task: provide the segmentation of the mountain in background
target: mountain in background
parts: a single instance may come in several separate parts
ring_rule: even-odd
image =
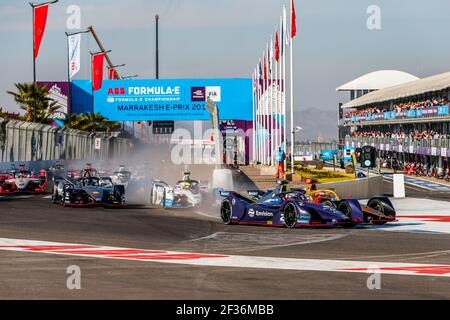
[[[297,111],[295,115],[296,119],[295,123],[304,129],[301,131],[300,136],[296,140],[301,142],[312,141],[317,141],[319,136],[323,137],[325,141],[332,141],[337,140],[338,132],[338,110],[332,111],[327,111],[316,108],[312,108],[305,110],[301,111]]]

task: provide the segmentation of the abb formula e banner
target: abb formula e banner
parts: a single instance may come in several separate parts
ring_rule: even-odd
[[[221,120],[252,120],[252,79],[175,79],[173,80],[112,80],[104,81],[102,88],[94,93],[94,112],[99,113],[112,121],[169,121],[210,120],[210,116],[206,109],[206,101],[209,96],[219,107]]]

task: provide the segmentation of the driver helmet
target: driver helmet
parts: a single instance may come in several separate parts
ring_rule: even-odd
[[[191,173],[189,172],[185,172],[183,177],[183,181],[185,182],[190,181],[190,177]]]

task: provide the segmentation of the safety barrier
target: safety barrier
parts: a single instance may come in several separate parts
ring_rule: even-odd
[[[402,139],[380,138],[358,138],[346,137],[346,145],[351,147],[360,148],[364,146],[371,146],[376,148],[381,151],[404,153],[423,155],[433,156],[450,157],[450,139],[444,139],[420,140],[416,141],[410,138]]]
[[[56,127],[34,123],[30,123],[18,121],[7,121],[0,118],[0,162],[27,162],[44,161],[67,160],[82,160],[86,159],[95,160],[101,160],[119,157],[129,154],[133,147],[133,143],[129,140],[106,136],[105,134],[93,134],[86,132],[64,128]]]

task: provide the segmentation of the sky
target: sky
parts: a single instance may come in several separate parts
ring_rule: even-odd
[[[80,6],[82,27],[93,25],[105,46],[113,51],[110,55],[114,64],[128,64],[121,71],[122,75],[138,74],[140,78],[153,78],[155,74],[155,36],[154,15],[160,14],[160,49],[161,57],[160,74],[162,78],[207,78],[250,77],[266,45],[279,22],[283,4],[289,5],[289,0],[62,0],[50,7],[47,32],[43,41],[37,64],[37,80],[67,80],[66,33],[67,29],[66,21],[70,16],[65,12],[70,5]],[[383,69],[395,69],[411,73],[419,77],[424,77],[450,71],[450,43],[447,39],[450,28],[450,1],[446,0],[314,0],[296,0],[298,31],[294,49],[295,99],[295,111],[303,111],[313,108],[330,111],[336,110],[339,102],[346,102],[349,98],[344,94],[335,92],[337,87],[366,73]],[[9,111],[16,111],[17,107],[5,91],[13,89],[13,83],[32,81],[32,50],[31,9],[27,0],[0,0],[0,106]],[[83,67],[77,79],[89,78],[88,48],[94,52],[98,49],[92,39],[84,37]],[[381,30],[369,30],[367,26],[368,15],[367,8],[371,5],[377,5],[381,11]]]

